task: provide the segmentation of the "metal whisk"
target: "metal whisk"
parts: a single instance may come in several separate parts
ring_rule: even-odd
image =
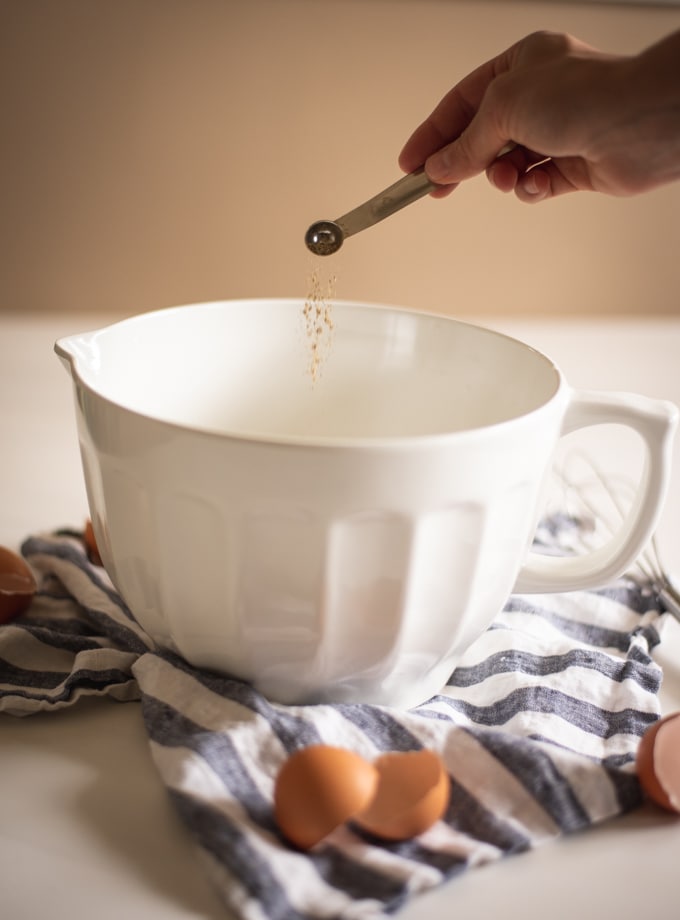
[[[589,471],[590,477],[588,481],[578,481],[566,472],[566,463],[557,471],[568,503],[571,499],[577,506],[568,512],[578,519],[585,512],[594,525],[590,533],[582,529],[578,537],[585,548],[592,549],[593,538],[598,527],[609,535],[615,533],[617,523],[625,516],[624,504],[625,494],[634,492],[632,485],[621,479],[614,480],[603,473],[586,453],[574,452],[569,457],[581,459]],[[680,623],[680,592],[671,579],[664,567],[656,536],[652,536],[648,545],[638,558],[629,576],[649,585],[655,590],[665,609]],[[601,499],[605,498],[610,504],[609,514],[602,506],[602,502],[591,497],[591,488],[594,484]]]

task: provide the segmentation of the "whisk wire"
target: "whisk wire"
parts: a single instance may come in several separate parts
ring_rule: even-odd
[[[599,534],[612,536],[625,516],[627,509],[625,500],[635,494],[631,482],[606,475],[586,452],[574,449],[565,459],[562,465],[556,471],[563,490],[562,499],[563,506],[574,519],[581,521],[585,515],[591,526],[579,527],[579,541],[582,548],[592,550]],[[666,610],[680,622],[680,594],[664,567],[656,536],[654,534],[639,556],[628,575],[656,591]],[[583,481],[567,470],[569,462],[573,468],[575,460],[580,460],[586,467],[589,477]],[[610,505],[609,510],[603,508],[603,498]],[[596,490],[597,499],[592,497],[594,485]]]

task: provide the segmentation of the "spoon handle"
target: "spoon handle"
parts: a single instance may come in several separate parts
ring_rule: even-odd
[[[342,229],[343,237],[348,237],[381,221],[407,205],[419,199],[437,187],[427,176],[422,168],[406,175],[375,196],[336,220],[335,223]]]

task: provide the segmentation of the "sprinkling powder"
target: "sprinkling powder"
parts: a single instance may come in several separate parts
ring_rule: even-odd
[[[334,327],[332,315],[332,302],[335,296],[337,280],[335,274],[322,281],[319,268],[314,266],[308,278],[308,291],[303,310],[303,322],[308,354],[307,370],[313,384],[318,380],[324,363],[330,352]]]

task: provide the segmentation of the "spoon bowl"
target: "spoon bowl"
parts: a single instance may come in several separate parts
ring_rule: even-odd
[[[325,256],[333,254],[339,250],[344,240],[344,234],[342,229],[337,222],[326,220],[320,220],[311,225],[308,229],[305,236],[305,243],[307,247],[314,255]]]

